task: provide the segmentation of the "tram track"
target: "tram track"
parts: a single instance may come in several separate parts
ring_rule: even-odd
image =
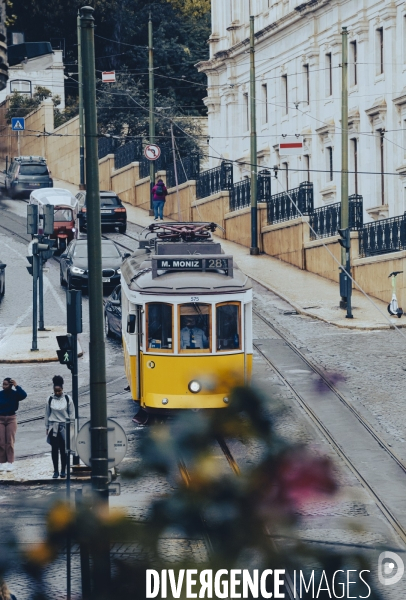
[[[404,510],[400,507],[398,502],[392,500],[386,489],[385,473],[382,473],[382,482],[379,481],[379,468],[377,477],[371,483],[371,472],[374,468],[374,462],[382,467],[390,461],[397,469],[398,476],[406,474],[406,466],[403,462],[368,422],[336,387],[323,372],[288,339],[288,336],[255,309],[252,313],[279,338],[299,360],[295,362],[292,357],[287,356],[277,359],[275,352],[281,353],[281,346],[272,354],[268,348],[264,348],[263,340],[254,341],[254,347],[258,353],[278,375],[315,426],[327,440],[344,463],[373,498],[378,508],[405,545],[406,545],[406,516]],[[295,377],[289,374],[295,371],[292,366],[297,367],[298,363],[303,363],[309,368],[311,373],[319,378],[331,394],[327,400],[328,408],[317,402],[309,402],[309,389],[306,397],[298,388],[299,382],[291,381]],[[370,452],[369,461],[364,461],[362,456],[357,456],[356,448],[351,450],[345,447],[349,437],[345,435],[345,426],[353,430],[354,420],[363,430],[364,449]],[[326,408],[331,410],[332,415],[326,424]],[[337,426],[332,426],[336,415],[339,422]],[[406,489],[406,478],[402,478],[401,484]],[[361,470],[360,463],[366,468]],[[400,479],[393,479],[397,484]],[[381,482],[383,489],[378,489]]]

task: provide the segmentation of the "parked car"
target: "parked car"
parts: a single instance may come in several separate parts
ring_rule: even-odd
[[[120,233],[125,233],[127,228],[127,211],[118,195],[111,191],[100,191],[100,198],[101,225],[106,227],[109,226],[114,228],[118,227]],[[86,229],[87,223],[86,191],[80,191],[76,196],[79,202],[79,227],[80,231]]]
[[[88,289],[88,253],[87,240],[78,239],[72,241],[65,252],[60,255],[60,281],[61,285],[67,285],[68,289]],[[117,246],[112,240],[102,240],[101,244],[102,248],[102,267],[103,287],[111,289],[115,287],[120,283],[121,269],[122,261],[130,255],[129,253],[122,255]]]
[[[2,263],[1,259],[0,261],[0,299],[4,296],[5,292],[5,272],[6,264]]]
[[[53,181],[49,170],[45,158],[40,156],[20,156],[13,159],[7,172],[5,172],[5,187],[11,198],[22,197],[28,197],[32,191],[36,189],[53,187]]]
[[[104,306],[104,317],[106,337],[119,337],[121,340],[122,334],[122,320],[121,297],[121,285],[118,285],[106,300]]]

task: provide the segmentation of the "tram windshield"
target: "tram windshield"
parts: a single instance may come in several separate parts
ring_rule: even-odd
[[[180,342],[179,346],[181,352],[188,352],[192,351],[211,352],[211,306],[206,304],[194,303],[181,305],[179,308],[179,318],[180,334],[179,338]]]
[[[239,303],[226,303],[228,304],[217,305],[216,309],[217,351],[226,351],[240,349],[241,347],[240,324],[240,307]]]
[[[173,335],[173,309],[171,305],[160,303],[149,303],[147,306],[147,324],[148,350],[167,352],[173,352],[173,345],[172,341]]]

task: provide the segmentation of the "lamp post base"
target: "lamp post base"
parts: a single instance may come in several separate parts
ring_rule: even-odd
[[[250,250],[250,255],[259,255],[260,251],[259,253],[259,248],[257,247],[251,247]]]

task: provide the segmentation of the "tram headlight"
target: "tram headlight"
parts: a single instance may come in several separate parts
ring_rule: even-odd
[[[201,391],[202,387],[202,386],[198,381],[194,380],[192,380],[188,385],[188,387],[189,391],[193,393],[197,393]]]

